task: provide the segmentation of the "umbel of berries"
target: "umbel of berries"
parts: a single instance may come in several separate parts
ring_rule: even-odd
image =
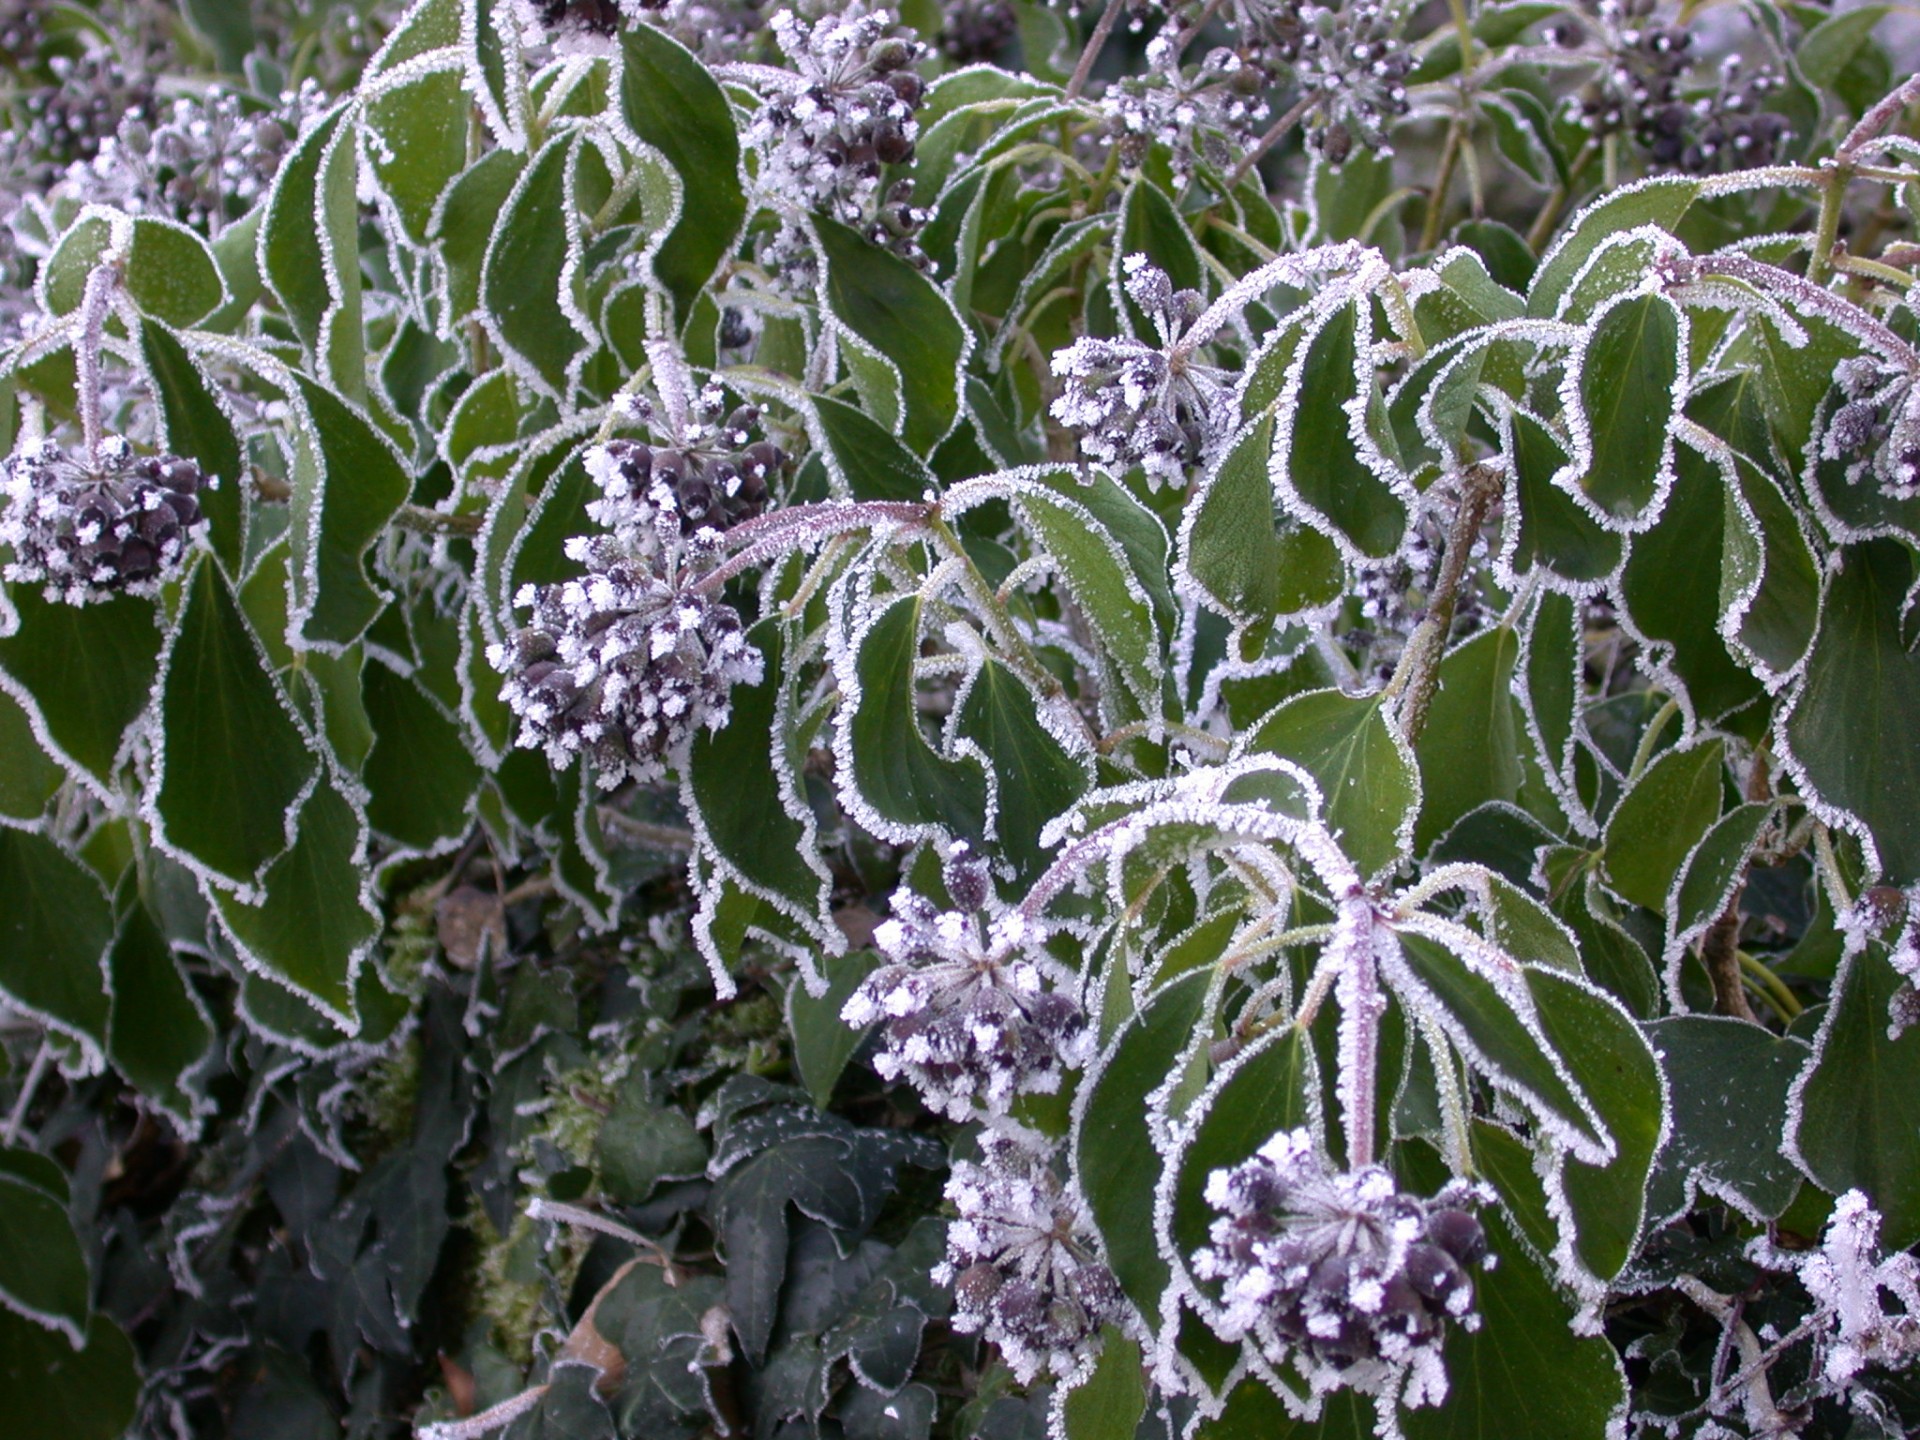
[[[1246,1163],[1210,1175],[1204,1198],[1220,1215],[1212,1224],[1209,1244],[1194,1256],[1195,1274],[1225,1286],[1216,1329],[1229,1341],[1252,1339],[1276,1368],[1291,1356],[1317,1395],[1345,1387],[1397,1398],[1411,1406],[1440,1403],[1448,1387],[1440,1354],[1449,1322],[1477,1329],[1470,1267],[1490,1262],[1484,1229],[1466,1207],[1488,1199],[1482,1188],[1456,1181],[1430,1201],[1398,1191],[1391,1173],[1377,1164],[1342,1173],[1325,1163],[1309,1130],[1278,1133]]]
[[[78,605],[102,601],[123,593],[151,598],[179,568],[192,542],[206,524],[197,497],[211,483],[195,462],[175,455],[142,455],[117,436],[101,442],[92,460],[67,454],[55,441],[30,442],[4,462],[5,512],[0,517],[0,540],[13,554],[3,573],[8,581],[43,585],[47,599]]]
[[[1088,1228],[1077,1204],[1059,1185],[1044,1153],[1017,1135],[992,1131],[983,1136],[981,1162],[956,1162],[945,1193],[958,1212],[948,1229],[946,1261],[934,1270],[935,1282],[952,1286],[955,1299],[953,1330],[963,1334],[979,1333],[997,1346],[1023,1385],[1045,1370],[1060,1378],[1078,1377],[1092,1361],[1101,1325],[1119,1315],[1120,1289],[1110,1269],[1096,1258]]]
[[[578,579],[521,590],[514,603],[533,612],[511,641],[489,647],[489,661],[507,676],[501,695],[521,720],[520,745],[542,747],[557,768],[585,755],[606,789],[630,778],[644,782],[660,778],[700,727],[717,728],[726,722],[732,685],[759,681],[762,657],[745,639],[738,614],[702,585],[721,549],[721,529],[687,523],[674,477],[649,454],[644,471],[638,463],[639,447],[590,449],[585,463],[606,497],[588,509],[611,533],[569,539],[565,553],[585,570]]]
[[[1084,1063],[1091,1040],[1079,1005],[1059,988],[1066,977],[1040,947],[1037,926],[1018,911],[1009,911],[987,924],[978,913],[991,900],[986,866],[961,844],[948,859],[945,881],[958,910],[942,911],[925,897],[905,890],[894,895],[892,917],[874,930],[874,945],[891,961],[869,976],[843,1007],[842,1019],[851,1026],[882,1025],[875,1069],[886,1079],[908,1078],[931,1109],[956,1120],[1006,1112],[1018,1093],[1057,1091],[1062,1072]]]

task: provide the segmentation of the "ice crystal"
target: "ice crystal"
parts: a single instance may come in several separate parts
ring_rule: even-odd
[[[880,1024],[881,1049],[873,1064],[884,1079],[908,1078],[931,1109],[960,1121],[979,1113],[1004,1114],[1019,1093],[1056,1091],[1063,1071],[1085,1064],[1091,1041],[1080,1006],[1061,988],[1067,977],[1041,947],[1039,927],[1016,909],[987,922],[979,912],[991,900],[985,868],[961,844],[947,865],[947,886],[959,910],[944,911],[911,890],[894,894],[892,917],[874,929],[873,943],[890,962],[874,972],[846,1002],[841,1018],[852,1027]]]
[[[996,1345],[1019,1380],[1026,1384],[1045,1371],[1063,1379],[1082,1374],[1091,1362],[1100,1326],[1119,1315],[1120,1291],[1112,1272],[1096,1258],[1091,1232],[1081,1208],[1059,1184],[1044,1154],[1026,1137],[993,1131],[983,1138],[980,1162],[956,1161],[945,1193],[958,1212],[948,1229],[946,1260],[934,1270],[934,1280],[954,1288],[953,1329],[962,1334],[979,1333]]]
[[[1119,472],[1139,465],[1155,483],[1184,484],[1189,467],[1206,463],[1231,428],[1231,386],[1223,372],[1201,363],[1180,339],[1205,309],[1203,297],[1193,290],[1175,290],[1167,273],[1138,254],[1125,258],[1126,291],[1156,327],[1162,344],[1155,346],[1139,340],[1084,337],[1052,355],[1051,369],[1063,384],[1050,412],[1061,424],[1082,432],[1081,449],[1090,458]]]
[[[56,442],[29,443],[7,458],[3,471],[7,508],[0,516],[0,543],[10,547],[14,556],[3,572],[8,581],[43,584],[48,599],[78,605],[107,600],[120,592],[152,597],[175,572],[204,521],[197,496],[210,482],[195,462],[173,455],[138,455],[123,439],[109,438],[92,462],[66,454]]]
[[[1920,1262],[1904,1251],[1879,1259],[1878,1244],[1882,1218],[1860,1191],[1851,1189],[1837,1199],[1820,1250],[1807,1253],[1799,1267],[1800,1280],[1828,1320],[1820,1335],[1821,1373],[1828,1384],[1845,1391],[1870,1364],[1902,1370],[1920,1356]],[[1890,1314],[1885,1302],[1890,1295],[1900,1307]]]
[[[1398,1191],[1390,1173],[1378,1164],[1343,1173],[1326,1165],[1309,1130],[1278,1133],[1246,1163],[1211,1173],[1205,1193],[1208,1204],[1222,1213],[1193,1262],[1197,1276],[1224,1284],[1224,1306],[1215,1328],[1229,1341],[1251,1339],[1276,1367],[1292,1355],[1317,1394],[1344,1387],[1400,1396],[1409,1405],[1436,1404],[1448,1388],[1441,1356],[1447,1322],[1478,1328],[1469,1267],[1488,1258],[1484,1230],[1465,1206],[1488,1199],[1480,1188],[1455,1181],[1430,1202]]]
[[[570,539],[564,551],[586,571],[577,579],[520,590],[515,607],[532,610],[528,622],[507,642],[489,647],[489,661],[507,676],[501,695],[521,720],[520,745],[543,746],[552,764],[563,767],[582,754],[592,761],[601,787],[660,778],[702,725],[715,729],[726,722],[732,685],[757,682],[763,670],[760,655],[745,639],[738,614],[700,584],[718,556],[722,532],[717,524],[690,521],[681,504],[681,486],[704,478],[658,466],[642,446],[619,443],[590,449],[585,464],[603,493],[587,510],[612,533]]]

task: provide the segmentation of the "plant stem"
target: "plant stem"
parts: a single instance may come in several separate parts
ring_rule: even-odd
[[[1741,970],[1763,993],[1784,1022],[1789,1023],[1804,1011],[1804,1007],[1776,972],[1756,957],[1743,950],[1736,950],[1736,958]]]
[[[14,1107],[7,1120],[4,1133],[0,1133],[0,1143],[9,1149],[16,1144],[38,1088],[52,1057],[52,1046],[44,1037],[22,1081]]]
[[[1738,940],[1741,918],[1738,910],[1739,894],[1737,890],[1724,912],[1709,926],[1700,944],[1700,958],[1714,990],[1716,1012],[1755,1024],[1760,1023],[1745,995],[1738,956]]]
[[[1438,241],[1444,204],[1459,155],[1464,127],[1462,120],[1456,116],[1447,132],[1435,180],[1429,192],[1426,215],[1418,248],[1424,252],[1431,251]]]
[[[1302,120],[1312,107],[1313,97],[1309,95],[1301,98],[1268,129],[1228,176],[1228,189],[1237,186],[1272,149]]]
[[[1452,624],[1459,588],[1465,575],[1475,539],[1501,486],[1499,473],[1491,467],[1474,463],[1463,472],[1460,502],[1447,538],[1440,576],[1425,616],[1409,638],[1401,663],[1386,690],[1391,695],[1400,695],[1399,728],[1408,747],[1416,744],[1423,730],[1438,681],[1437,672]]]
[[[398,528],[430,535],[477,536],[484,526],[485,517],[478,514],[452,514],[413,504],[404,504],[394,515],[391,523]]]
[[[82,426],[86,464],[89,471],[97,474],[103,434],[101,410],[101,357],[106,319],[111,305],[112,294],[119,281],[118,257],[110,253],[87,276],[80,307],[80,328],[75,347],[78,410]]]
[[[1093,30],[1066,87],[1065,96],[1069,101],[1078,98],[1085,88],[1098,57],[1111,33],[1126,0],[1109,0]]]
[[[1358,1171],[1373,1163],[1376,1119],[1379,1023],[1386,1004],[1379,988],[1373,941],[1372,904],[1359,886],[1342,901],[1342,929],[1353,929],[1345,954],[1341,956],[1335,992],[1340,1011],[1337,1086],[1345,1129],[1347,1168]]]

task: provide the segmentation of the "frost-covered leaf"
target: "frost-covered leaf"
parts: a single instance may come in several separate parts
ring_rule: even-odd
[[[1877,941],[1845,959],[1807,1064],[1788,1095],[1786,1151],[1814,1181],[1835,1195],[1855,1187],[1865,1193],[1884,1218],[1882,1242],[1891,1249],[1903,1249],[1920,1239],[1920,1027],[1909,1026],[1891,1036],[1890,1006],[1906,985]]]
[[[261,969],[311,1003],[350,1034],[356,1027],[354,977],[380,930],[380,913],[365,892],[365,824],[348,799],[331,783],[321,783],[300,807],[297,834],[291,846],[267,867],[259,883],[260,898],[257,904],[217,890],[212,896],[224,926],[250,966]]]
[[[114,926],[110,905],[96,875],[47,836],[0,826],[0,892],[9,897],[0,911],[0,993],[12,1004],[80,1041],[84,1053],[98,1058],[107,1040],[109,1004],[105,969]]]
[[[1381,697],[1351,697],[1337,690],[1322,690],[1292,698],[1262,720],[1241,739],[1242,751],[1272,754],[1298,763],[1314,778],[1326,799],[1327,823],[1361,873],[1372,876],[1405,854],[1420,801],[1420,782],[1411,751],[1388,720]]]
[[[1920,663],[1907,640],[1903,615],[1915,572],[1910,554],[1895,541],[1879,540],[1843,551],[1840,567],[1828,577],[1818,637],[1782,727],[1788,763],[1816,803],[1861,828],[1888,883],[1905,885],[1920,880],[1920,749],[1911,743],[1920,722]]]
[[[309,739],[273,674],[261,646],[216,562],[202,561],[188,587],[184,606],[168,645],[156,691],[161,743],[155,757],[156,780],[149,802],[159,845],[190,866],[244,891],[255,886],[260,872],[288,847],[292,834],[292,811],[311,783],[317,764]],[[241,754],[250,758],[244,768],[233,762]]]
[[[373,660],[360,669],[361,692],[374,739],[361,773],[368,792],[367,815],[374,828],[410,850],[431,851],[464,837],[470,825],[470,809],[484,774],[467,749],[458,727],[414,681]]]
[[[1589,458],[1577,484],[1589,503],[1617,529],[1644,529],[1671,478],[1674,424],[1684,397],[1686,327],[1680,311],[1661,295],[1640,295],[1613,304],[1597,316],[1577,357],[1580,405],[1576,413],[1576,448]]]
[[[163,642],[151,605],[129,596],[82,608],[45,601],[35,589],[17,586],[10,597],[19,621],[15,634],[0,636],[0,676],[31,722],[33,732],[47,750],[90,779],[103,792],[110,785],[128,729],[146,711]]]
[[[7,1244],[0,1248],[0,1307],[60,1334],[76,1351],[84,1345],[90,1312],[90,1281],[88,1264],[62,1199],[10,1172],[5,1154],[0,1154],[0,1230],[7,1235]]]
[[[642,1204],[662,1181],[696,1178],[704,1173],[708,1158],[707,1147],[683,1111],[651,1098],[645,1076],[637,1076],[623,1087],[596,1140],[594,1149],[602,1187],[609,1197],[624,1204]]]
[[[0,1390],[6,1393],[9,1431],[20,1440],[120,1440],[133,1418],[141,1386],[134,1350],[123,1331],[107,1317],[95,1315],[86,1333],[84,1348],[77,1350],[65,1337],[0,1307]]]
[[[577,134],[562,131],[546,141],[521,174],[497,216],[480,273],[478,295],[489,324],[504,349],[517,360],[522,377],[562,402],[568,395],[572,363],[589,341],[575,317],[581,312],[570,291],[579,280],[581,223],[575,198],[576,177],[585,144]]]
[[[464,170],[468,161],[468,131],[471,110],[456,52],[446,50],[446,62],[422,71],[410,70],[405,78],[379,87],[367,103],[363,125],[365,163],[399,217],[403,235],[416,246],[427,244],[436,207],[449,184]]]
[[[1504,551],[1507,565],[1524,574],[1537,563],[1565,582],[1585,587],[1602,581],[1617,570],[1622,552],[1622,538],[1607,529],[1553,480],[1569,464],[1564,443],[1543,421],[1523,410],[1512,414],[1508,459],[1513,474]]]
[[[260,273],[286,311],[314,370],[348,397],[359,398],[365,394],[365,344],[362,329],[362,280],[358,254],[357,161],[352,106],[340,105],[304,135],[280,169],[260,227],[258,249]]]
[[[717,81],[697,59],[659,27],[640,25],[627,28],[622,35],[620,102],[625,123],[640,139],[656,148],[683,180],[682,214],[653,257],[653,272],[673,297],[678,311],[684,320],[696,295],[732,247],[747,209],[739,179],[740,149],[730,106]]]
[[[816,1106],[827,1110],[838,1079],[866,1036],[840,1018],[848,1000],[881,961],[871,949],[860,949],[841,956],[826,956],[819,962],[827,988],[816,998],[801,983],[790,985],[785,1002],[787,1022],[799,1074]]]
[[[840,323],[893,364],[901,376],[904,413],[900,434],[912,450],[927,454],[954,427],[961,405],[960,369],[970,349],[970,336],[940,289],[911,265],[832,219],[815,218],[824,258],[823,301]]]
[[[1661,913],[1675,881],[1690,854],[1720,814],[1725,745],[1716,739],[1684,749],[1671,749],[1658,756],[1621,799],[1609,819],[1604,838],[1605,877],[1616,892],[1636,904]]]
[[[1691,177],[1662,177],[1625,188],[1593,204],[1579,214],[1569,228],[1541,260],[1528,296],[1528,313],[1539,318],[1555,318],[1568,289],[1596,251],[1611,236],[1649,224],[1671,230],[1701,193],[1701,181]]]
[[[180,969],[171,947],[144,905],[134,904],[123,917],[107,961],[110,1001],[106,1040],[107,1058],[148,1101],[165,1112],[182,1132],[193,1132],[208,1103],[191,1082],[192,1074],[205,1060],[215,1035],[213,1022]]]
[[[1155,1315],[1170,1269],[1155,1240],[1155,1193],[1165,1161],[1155,1131],[1156,1118],[1150,1111],[1147,1098],[1161,1088],[1193,1039],[1208,997],[1211,976],[1201,971],[1171,982],[1122,1029],[1082,1086],[1076,1105],[1071,1152],[1091,1218],[1103,1241],[1107,1262],[1129,1299],[1146,1315]]]
[[[177,327],[195,325],[222,306],[229,296],[221,272],[204,239],[186,227],[156,216],[125,217],[91,208],[63,236],[45,265],[40,282],[50,314],[65,315],[79,308],[88,276],[111,250],[120,249],[120,271],[127,294],[146,317]]]
[[[846,761],[847,779],[879,823],[906,837],[936,826],[957,837],[982,842],[986,830],[988,791],[986,776],[976,752],[961,755],[944,753],[928,743],[918,717],[913,669],[921,639],[920,598],[910,595],[879,606],[860,634],[843,668],[840,752]]]
[[[1808,1060],[1808,1046],[1800,1039],[1771,1035],[1764,1028],[1729,1017],[1696,1015],[1666,1017],[1645,1027],[1667,1077],[1673,1105],[1672,1139],[1661,1157],[1648,1197],[1648,1219],[1656,1224],[1686,1211],[1703,1195],[1724,1200],[1755,1219],[1775,1218],[1788,1207],[1800,1185],[1799,1171],[1783,1153],[1789,1088]]]
[[[50,802],[66,778],[65,768],[49,757],[35,737],[31,717],[7,691],[0,688],[0,819],[29,825],[40,820]]]
[[[1143,1371],[1141,1347],[1136,1340],[1110,1325],[1101,1335],[1100,1352],[1091,1374],[1082,1383],[1057,1393],[1058,1433],[1066,1440],[1106,1440],[1110,1437],[1131,1436],[1140,1422],[1148,1400]]]
[[[1403,480],[1371,431],[1379,401],[1372,372],[1370,309],[1363,303],[1339,306],[1311,336],[1293,370],[1281,402],[1284,424],[1274,443],[1275,482],[1299,518],[1328,531],[1356,553],[1377,559],[1393,553],[1404,535],[1407,519]]]
[[[246,473],[241,442],[212,382],[177,336],[160,322],[144,320],[140,328],[142,355],[154,385],[167,451],[193,460],[216,484],[198,493],[198,504],[208,519],[208,536],[216,555],[230,572],[239,570],[242,558],[244,516],[243,489]]]
[[[1514,801],[1522,784],[1521,733],[1510,688],[1519,654],[1519,640],[1514,630],[1499,626],[1487,629],[1460,644],[1442,660],[1426,725],[1415,748],[1419,763],[1421,810],[1414,834],[1415,852],[1424,851],[1466,813],[1489,801]]]
[[[1585,1440],[1606,1434],[1618,1420],[1627,1399],[1625,1377],[1611,1344],[1599,1337],[1574,1335],[1569,1308],[1499,1214],[1484,1214],[1492,1251],[1501,1257],[1495,1270],[1475,1274],[1475,1307],[1484,1320],[1477,1332],[1450,1327],[1445,1352],[1450,1394],[1441,1406],[1405,1411],[1400,1420],[1408,1440],[1481,1440],[1504,1432],[1517,1414],[1526,1416],[1527,1434],[1540,1440]]]

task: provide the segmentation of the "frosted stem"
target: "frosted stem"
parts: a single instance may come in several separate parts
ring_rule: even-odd
[[[1374,1163],[1379,1027],[1385,1004],[1379,985],[1374,944],[1372,907],[1363,889],[1356,885],[1341,902],[1339,969],[1335,992],[1339,1010],[1337,1091],[1345,1130],[1347,1167],[1354,1171]]]
[[[87,468],[97,474],[102,440],[101,393],[101,354],[104,342],[104,330],[113,290],[119,279],[118,265],[109,256],[88,274],[80,306],[80,330],[75,349],[79,414],[82,426]]]
[[[1065,90],[1065,97],[1070,100],[1077,98],[1084,90],[1098,57],[1113,29],[1126,0],[1109,0],[1095,25]]]
[[[1423,730],[1438,682],[1437,672],[1452,625],[1457,597],[1475,541],[1491,504],[1501,490],[1500,474],[1491,466],[1472,465],[1463,473],[1460,499],[1446,543],[1441,572],[1426,614],[1409,639],[1400,666],[1387,689],[1401,696],[1399,718],[1401,733],[1409,747],[1416,744]]]

